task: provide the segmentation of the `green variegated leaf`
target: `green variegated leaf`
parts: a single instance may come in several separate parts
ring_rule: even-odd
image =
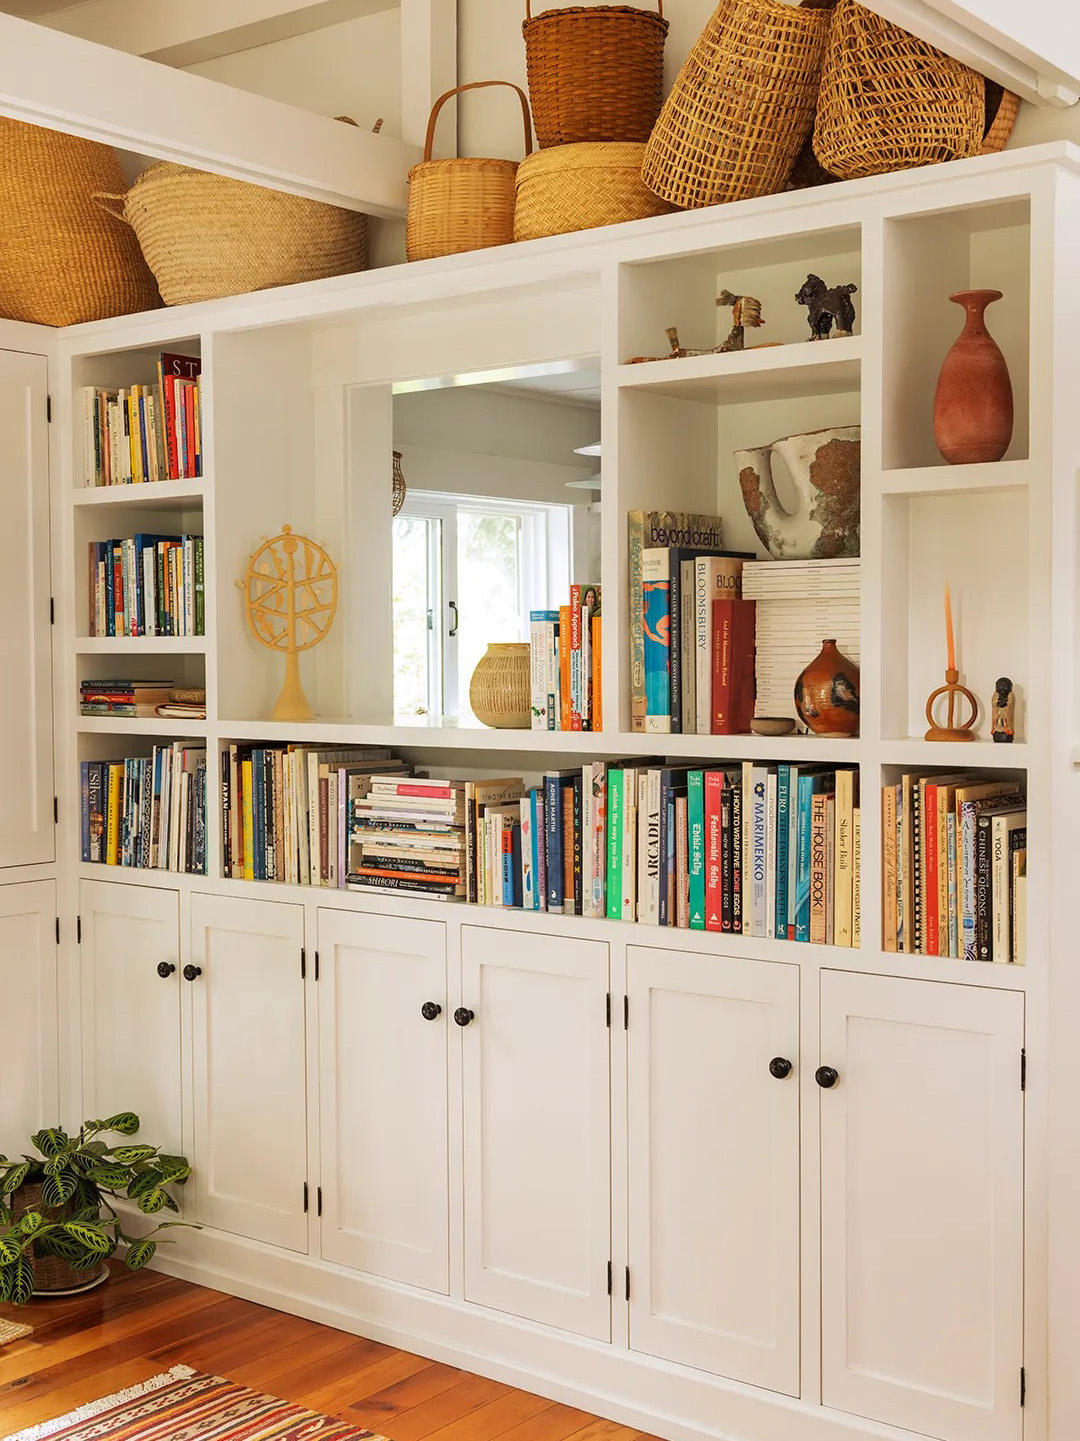
[[[124,1264],[130,1270],[135,1271],[141,1269],[151,1260],[157,1249],[157,1243],[151,1239],[144,1239],[130,1246],[124,1257]]]
[[[106,1235],[90,1226],[72,1222],[65,1222],[63,1227],[64,1232],[89,1252],[100,1256],[108,1254],[112,1249],[110,1240]]]
[[[131,1111],[114,1115],[99,1123],[94,1123],[95,1129],[111,1131],[124,1135],[133,1135],[139,1130],[140,1124],[139,1117]]]
[[[181,1183],[191,1175],[191,1169],[185,1158],[172,1156],[166,1157],[158,1156],[158,1168],[163,1184]]]
[[[113,1148],[111,1154],[114,1161],[123,1165],[133,1165],[138,1162],[152,1160],[157,1154],[157,1148],[149,1145],[139,1145],[135,1146],[124,1146]]]
[[[14,1167],[8,1171],[3,1181],[2,1190],[3,1194],[10,1194],[20,1187],[30,1171],[30,1163],[26,1162]]]
[[[80,1149],[79,1154],[99,1158],[106,1155],[108,1148],[104,1141],[94,1140],[85,1143]]]
[[[17,1305],[22,1305],[28,1303],[33,1295],[34,1285],[34,1276],[32,1262],[24,1256],[15,1262],[11,1269],[12,1280],[9,1299]]]
[[[88,1172],[88,1178],[99,1186],[115,1189],[126,1187],[129,1180],[129,1173],[125,1167],[118,1165],[109,1165],[97,1164]]]
[[[160,1172],[156,1168],[144,1171],[134,1178],[127,1187],[128,1198],[135,1200],[157,1188],[162,1184],[163,1178]]]
[[[167,1192],[162,1192],[165,1196],[165,1204],[167,1209],[174,1213],[179,1214],[179,1205],[171,1195]]]
[[[139,1211],[149,1215],[156,1214],[166,1208],[170,1199],[164,1189],[156,1188],[141,1196],[138,1201]]]
[[[8,1266],[17,1259],[21,1253],[21,1248],[14,1240],[6,1238],[0,1238],[0,1267]]]
[[[47,1206],[54,1207],[60,1207],[70,1200],[74,1194],[77,1186],[77,1178],[69,1170],[57,1175],[46,1175],[42,1182],[42,1197]]]
[[[36,1132],[32,1138],[32,1143],[45,1159],[51,1159],[56,1157],[67,1150],[70,1145],[70,1139],[63,1131],[56,1128],[46,1128]]]
[[[69,1262],[73,1270],[80,1272],[95,1271],[100,1268],[104,1256],[100,1254],[94,1254],[82,1252],[78,1258]],[[111,1243],[109,1250],[105,1255],[111,1254],[112,1248]]]
[[[44,1217],[38,1212],[30,1211],[23,1214],[16,1227],[17,1234],[24,1236],[31,1236],[40,1231],[45,1225]]]

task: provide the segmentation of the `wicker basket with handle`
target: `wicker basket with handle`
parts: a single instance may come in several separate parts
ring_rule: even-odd
[[[583,230],[667,213],[674,208],[651,192],[640,179],[644,147],[641,143],[617,142],[568,145],[536,152],[521,163],[518,170],[515,221],[515,240],[525,240]]]
[[[814,133],[814,153],[827,171],[845,180],[973,156],[980,153],[984,142],[986,99],[983,76],[861,5],[857,0],[840,0],[833,12],[822,75]]]
[[[657,0],[659,13],[627,6],[569,7],[532,15],[531,0],[526,0],[526,18],[523,23],[529,91],[538,143],[541,149],[568,143],[648,140],[663,103],[663,62],[668,23],[663,14],[663,0]]]
[[[811,127],[830,17],[828,9],[795,6],[779,0],[722,0],[682,68],[646,148],[642,178],[652,191],[678,207],[695,208],[781,191]]]
[[[91,1270],[76,1270],[60,1257],[37,1253],[36,1246],[31,1254],[35,1294],[64,1293],[88,1290],[104,1281],[108,1274],[108,1265],[104,1259],[98,1267]],[[16,1220],[28,1212],[39,1212],[48,1220],[64,1219],[63,1209],[50,1208],[42,1202],[42,1186],[35,1182],[28,1182],[19,1187],[12,1196],[12,1211]]]
[[[434,258],[508,243],[514,240],[515,178],[519,162],[490,158],[459,158],[435,160],[431,159],[438,116],[447,101],[467,91],[505,85],[518,95],[522,109],[526,157],[532,152],[532,131],[528,101],[523,91],[511,82],[497,81],[470,82],[447,92],[437,100],[430,114],[422,161],[410,169],[405,253],[410,261]]]

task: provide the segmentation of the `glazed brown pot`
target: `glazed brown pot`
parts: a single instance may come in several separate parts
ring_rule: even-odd
[[[959,291],[948,298],[965,309],[965,327],[946,356],[938,380],[934,405],[934,432],[937,446],[945,460],[952,464],[998,461],[1006,454],[1013,432],[1013,395],[1006,359],[985,326],[984,309],[1003,294],[996,290]]]
[[[820,736],[842,738],[857,735],[859,728],[859,667],[839,651],[834,639],[825,639],[819,653],[797,679],[794,690],[795,705],[800,718],[810,731]]]

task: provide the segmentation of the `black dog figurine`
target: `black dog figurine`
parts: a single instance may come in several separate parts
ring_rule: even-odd
[[[808,308],[808,321],[812,333],[810,338],[815,341],[828,339],[835,323],[837,336],[848,336],[852,334],[855,318],[855,309],[849,297],[858,290],[856,285],[848,284],[827,288],[823,280],[817,275],[809,274],[806,281],[796,295],[796,302]]]

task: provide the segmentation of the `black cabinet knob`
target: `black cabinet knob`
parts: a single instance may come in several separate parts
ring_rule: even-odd
[[[770,1073],[774,1078],[783,1080],[789,1076],[793,1070],[793,1066],[790,1060],[782,1057],[774,1057],[769,1064],[769,1069]]]
[[[422,1006],[421,1011],[423,1018],[427,1021],[434,1021],[441,1015],[442,1011],[441,1005],[432,1001],[427,1001]]]
[[[192,982],[196,980],[202,973],[202,968],[189,963],[184,968],[182,973],[185,980]]]
[[[828,1066],[820,1066],[815,1073],[815,1078],[818,1085],[824,1089],[831,1089],[836,1085],[839,1079],[839,1075],[836,1069]]]
[[[176,972],[176,964],[163,961],[158,964],[156,968],[158,976],[163,979],[167,979]]]
[[[458,1007],[454,1013],[454,1021],[460,1027],[467,1027],[474,1019],[474,1011],[464,1007]]]

